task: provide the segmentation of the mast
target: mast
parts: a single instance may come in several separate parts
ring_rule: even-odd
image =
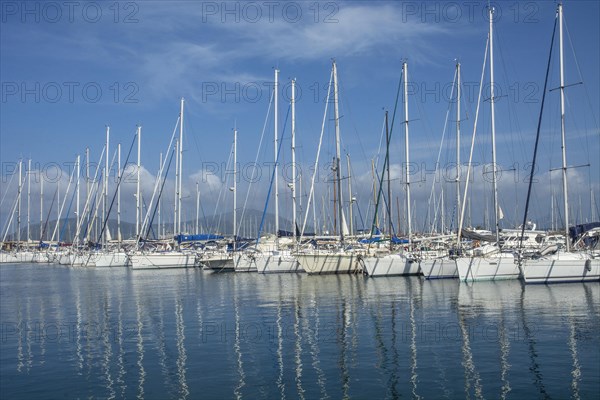
[[[461,176],[460,163],[461,162],[460,157],[460,120],[461,116],[460,112],[461,90],[461,84],[460,77],[461,65],[458,61],[456,65],[457,79],[457,91],[456,124],[456,167],[457,171],[456,176],[456,212],[457,230],[458,232],[459,216],[459,210],[461,209],[460,196],[460,180]],[[458,238],[458,244],[460,244],[460,238]]]
[[[55,228],[55,232],[58,232],[57,241],[57,246],[60,242],[60,206],[57,206],[57,220]],[[57,180],[57,205],[60,205],[60,180]]]
[[[340,224],[339,234],[341,243],[344,241],[343,224],[343,214],[342,203],[343,205],[341,186],[341,167],[340,158],[341,150],[340,139],[339,116],[338,99],[339,101],[338,90],[337,69],[335,59],[333,63],[334,98],[334,117],[335,127],[336,149],[335,165],[336,173],[336,183],[338,196],[338,212]]]
[[[27,209],[27,241],[26,246],[28,250],[29,248],[30,232],[30,214],[31,210],[30,206],[31,184],[31,159],[29,159],[28,162],[27,176],[28,178]]]
[[[489,23],[490,57],[490,95],[491,117],[492,149],[492,179],[493,193],[494,215],[494,223],[496,239],[496,243],[500,246],[499,229],[499,215],[498,202],[497,179],[496,143],[495,126],[495,107],[494,84],[494,62],[493,39],[493,18],[494,8],[490,6],[489,13]]]
[[[175,139],[175,143],[176,169],[174,195],[174,205],[173,228],[173,237],[178,233],[177,223],[178,219],[177,220],[178,212],[178,201],[179,195],[178,191],[179,173],[178,169],[179,163],[179,139]]]
[[[199,215],[200,197],[199,184],[200,183],[196,182],[196,216],[195,233],[198,234],[199,232]]]
[[[274,96],[274,153],[275,167],[274,175],[275,197],[275,225],[276,243],[278,243],[279,221],[279,206],[278,201],[279,197],[278,182],[278,164],[277,160],[278,150],[278,80],[279,70],[275,69]]]
[[[391,198],[390,175],[389,157],[390,143],[390,135],[388,123],[388,112],[386,109],[385,114],[385,118],[386,140],[386,163],[387,185],[387,197],[388,199],[386,203],[387,204],[388,224],[388,229],[390,237],[390,251],[392,248],[392,226],[391,203]]]
[[[44,193],[43,188],[44,178],[41,171],[39,171],[40,187],[40,240],[39,238],[40,244],[43,240],[43,199]]]
[[[117,150],[118,156],[117,175],[118,173],[117,182],[119,182],[117,189],[117,239],[120,247],[122,239],[121,230],[121,178],[122,174],[121,169],[121,143],[118,143]]]
[[[90,158],[89,147],[86,147],[85,151],[86,161],[86,173],[85,177],[86,183],[86,200],[89,199],[90,189],[90,178],[89,180],[90,174]]]
[[[21,205],[22,183],[23,185],[22,178],[22,160],[20,160],[19,163],[19,174],[18,197],[17,202],[18,200],[17,221],[17,239],[18,247],[20,250],[21,242]]]
[[[78,155],[76,159],[76,167],[75,165],[76,171],[77,180],[76,187],[76,212],[75,210],[76,218],[76,226],[78,225],[80,217],[80,156]],[[78,244],[79,242],[78,238],[73,238],[73,242],[75,242],[75,240]]]
[[[161,233],[161,226],[162,228],[161,221],[161,210],[162,202],[161,197],[163,196],[159,196],[158,199],[158,211],[157,209],[158,217],[158,238],[160,239],[164,233],[164,228]],[[162,152],[160,152],[159,157],[159,168],[162,169],[163,167],[163,156]]]
[[[233,170],[234,168],[233,177],[233,250],[236,251],[237,226],[237,128],[234,128],[234,140],[233,153],[234,151],[233,160]]]
[[[295,139],[295,79],[291,79],[291,131],[292,173],[292,188],[291,186],[292,194],[292,227],[293,237],[296,241],[296,206],[296,180]]]
[[[408,236],[408,240],[409,244],[412,244],[411,208],[410,183],[409,165],[410,167],[409,158],[409,131],[408,108],[408,67],[406,62],[403,63],[404,87],[404,96],[405,126],[405,149],[406,169],[405,173],[406,187],[407,220]]]
[[[349,235],[353,235],[353,205],[354,199],[352,193],[352,186],[350,158],[349,154],[346,154],[347,161],[348,181],[348,185],[349,207]]]
[[[565,230],[566,244],[566,251],[570,251],[569,228],[569,216],[568,195],[567,172],[566,149],[565,126],[565,100],[564,91],[565,87],[564,82],[564,65],[563,42],[563,15],[562,4],[558,3],[559,25],[559,48],[560,70],[560,82],[561,126],[561,139],[562,161],[562,179],[563,187],[564,209]]]
[[[106,154],[105,163],[104,184],[103,207],[102,221],[106,221],[108,209],[108,191],[109,169],[109,142],[110,128],[108,125],[106,128]],[[102,238],[102,242],[106,247],[107,232],[105,232]]]
[[[141,203],[140,192],[140,183],[141,161],[141,126],[137,126],[137,169],[136,174],[137,172],[136,187],[136,237],[139,238],[140,232],[140,207]]]
[[[182,187],[183,165],[183,133],[184,111],[184,99],[182,96],[180,107],[180,121],[179,144],[179,172],[178,193],[177,222],[177,234],[181,233],[181,219],[182,197]]]

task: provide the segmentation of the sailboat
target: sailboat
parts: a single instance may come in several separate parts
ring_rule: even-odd
[[[339,230],[339,245],[333,250],[316,250],[304,252],[297,252],[296,257],[301,267],[309,274],[326,274],[353,273],[358,271],[357,258],[358,254],[355,249],[345,249],[344,234],[345,219],[343,215],[341,189],[340,138],[339,120],[337,67],[334,59],[332,66],[333,91],[334,95],[334,116],[335,128],[336,148],[335,165],[334,165],[336,177],[335,182],[339,196],[337,204],[337,212],[339,216],[340,223]]]
[[[210,252],[205,251],[198,254],[197,258],[198,262],[202,265],[205,270],[209,270],[215,272],[228,272],[233,271],[235,267],[234,258],[234,254],[236,250],[237,242],[237,132],[237,126],[234,130],[233,153],[233,185],[230,189],[233,193],[233,222],[231,250],[219,248],[216,251]]]
[[[293,255],[291,250],[296,244],[296,229],[295,176],[296,172],[295,163],[295,79],[291,79],[291,143],[293,172],[291,190],[292,188],[293,239],[275,237],[275,239],[266,241],[259,238],[255,247],[237,253],[234,257],[234,268],[236,272],[247,272],[256,271],[260,273],[285,273],[302,272],[301,266]],[[279,189],[277,184],[279,151],[278,122],[278,99],[279,85],[278,80],[279,70],[275,69],[274,100],[274,119],[275,156],[274,176],[276,233],[279,237],[279,224],[278,205]]]
[[[392,244],[391,213],[388,213],[390,224],[390,249],[386,252],[377,251],[372,254],[364,256],[360,256],[360,263],[363,267],[363,271],[369,276],[413,275],[420,274],[418,262],[411,257],[410,253],[406,251],[398,252],[392,252]],[[404,106],[405,118],[404,122],[405,132],[405,141],[406,173],[405,177],[407,186],[408,242],[410,247],[412,240],[412,234],[410,204],[409,160],[408,111],[408,66],[405,61],[402,65],[402,73],[404,81]],[[386,112],[386,135],[387,141],[386,162],[388,178],[388,193],[389,191],[389,145],[390,133],[388,129],[387,116]],[[388,205],[392,201],[388,194]]]
[[[177,268],[181,268],[194,267],[196,258],[195,253],[186,251],[181,249],[174,243],[162,244],[161,248],[150,251],[140,249],[141,235],[149,231],[153,221],[149,218],[153,207],[155,197],[158,191],[162,192],[163,179],[162,175],[166,162],[166,157],[164,162],[161,166],[155,184],[154,192],[138,237],[135,251],[128,254],[129,262],[133,270],[134,269]],[[174,214],[174,232],[181,233],[182,176],[183,136],[184,98],[182,98],[180,104],[180,113],[178,121],[179,125],[179,139],[174,149],[177,154],[176,169],[175,189],[176,194]],[[168,147],[171,148],[175,134],[175,130]],[[140,200],[140,193],[138,193],[138,205]]]
[[[564,249],[555,248],[546,255],[539,253],[536,257],[524,259],[522,263],[522,271],[524,283],[548,283],[567,282],[600,281],[600,250],[584,249],[586,240],[592,239],[597,248],[600,237],[600,228],[593,224],[569,228],[568,184],[567,175],[565,120],[565,96],[563,44],[563,6],[559,2],[557,13],[559,28],[560,95],[561,112],[562,172],[566,244]],[[533,172],[539,136],[539,128],[534,155],[534,163],[532,167]],[[570,239],[578,240],[573,245],[581,250],[572,249]],[[528,206],[531,188],[530,184],[527,202]],[[527,220],[527,206],[524,219]]]
[[[492,178],[495,224],[495,233],[496,239],[494,244],[489,245],[474,249],[470,255],[457,257],[455,260],[460,281],[494,280],[509,279],[519,279],[520,272],[513,253],[505,252],[501,251],[500,245],[499,230],[500,211],[498,203],[497,178],[496,146],[495,135],[495,120],[494,69],[493,32],[493,19],[494,7],[489,7],[489,35],[488,39],[489,43],[490,63],[490,96],[491,118],[492,152]]]

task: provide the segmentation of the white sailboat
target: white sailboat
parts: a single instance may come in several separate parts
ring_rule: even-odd
[[[195,253],[184,251],[172,245],[167,245],[165,249],[161,251],[148,251],[139,249],[140,236],[149,228],[150,223],[149,219],[156,194],[162,180],[162,176],[167,158],[161,167],[158,174],[153,194],[145,217],[140,229],[140,234],[138,237],[137,250],[128,254],[129,263],[132,269],[178,268],[185,268],[195,266],[196,257]],[[182,157],[184,105],[184,99],[181,98],[180,106],[179,125],[179,135],[178,146],[176,146],[177,157],[176,166],[175,193],[176,191],[174,221],[174,232],[181,233],[182,166]],[[174,131],[168,148],[171,148],[174,140],[175,133]],[[139,208],[141,194],[138,191],[138,206]]]
[[[494,8],[490,6],[489,13],[489,34],[490,72],[490,97],[491,119],[492,155],[492,178],[495,224],[496,243],[490,252],[483,253],[479,250],[468,256],[459,256],[455,260],[460,281],[494,280],[511,279],[518,279],[520,275],[519,267],[512,253],[502,252],[498,245],[499,241],[499,226],[500,212],[498,202],[497,177],[496,147],[495,126],[495,118],[494,69],[493,28],[493,18]],[[477,115],[475,121],[475,127],[477,122]]]
[[[297,259],[301,267],[309,274],[332,274],[353,273],[358,272],[359,268],[357,261],[357,251],[350,249],[344,249],[344,236],[346,231],[342,205],[343,205],[341,188],[340,139],[338,100],[338,87],[336,62],[333,60],[332,69],[333,88],[334,98],[334,115],[336,146],[335,167],[337,191],[339,195],[337,211],[339,218],[339,246],[335,251],[327,250],[316,250],[308,252],[301,252],[296,254]]]
[[[377,251],[372,254],[360,257],[360,263],[365,273],[369,276],[416,275],[420,273],[418,262],[406,250],[399,253],[392,252],[391,247],[391,236],[392,236],[390,207],[388,207],[388,214],[390,241],[390,250],[386,252]],[[409,165],[409,149],[408,145],[409,141],[408,130],[408,66],[405,61],[402,65],[402,72],[404,81],[403,90],[404,107],[405,147],[406,164]],[[409,247],[412,242],[412,228],[410,215],[410,195],[409,168],[406,168],[406,173],[405,177],[407,186],[407,212]],[[390,134],[388,129],[387,112],[386,113],[386,140],[387,144],[386,161],[388,177],[388,206],[391,201],[389,194],[389,144]]]
[[[255,247],[237,253],[234,257],[234,268],[236,272],[285,273],[302,272],[303,270],[299,263],[290,250],[296,245],[296,190],[295,186],[296,180],[295,155],[295,79],[291,79],[291,132],[292,168],[292,223],[293,241],[287,240],[276,236],[273,240],[265,241],[261,239]],[[279,70],[275,69],[274,98],[274,125],[275,151],[274,155],[275,163],[275,191],[276,235],[279,235],[278,206],[278,189],[277,185],[279,148],[278,141],[278,95],[279,87],[278,78]]]
[[[548,283],[594,281],[600,281],[600,252],[589,250],[572,251],[569,232],[569,215],[567,169],[566,151],[565,116],[565,94],[563,44],[563,6],[559,2],[557,14],[559,30],[560,91],[561,132],[562,150],[562,172],[564,207],[566,246],[552,254],[544,255],[538,258],[526,259],[523,262],[522,270],[525,283]],[[576,244],[582,244],[585,239],[600,235],[600,229],[596,228],[583,233]]]

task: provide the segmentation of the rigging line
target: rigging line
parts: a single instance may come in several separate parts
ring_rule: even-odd
[[[3,195],[1,200],[0,201],[0,210],[1,208],[3,203],[9,191],[10,186],[13,180],[15,175],[16,175],[16,171],[12,174],[7,186],[6,185],[6,190]]]
[[[447,126],[449,120],[449,116],[451,109],[452,104],[451,100],[448,104],[446,115],[442,132],[442,136],[440,142],[440,146],[438,152],[436,163],[436,175],[438,171],[437,171],[440,161],[443,144],[445,137]],[[424,220],[423,231],[426,231],[425,226],[426,222],[429,217],[429,208],[430,208],[433,195],[435,189],[436,179],[435,174],[432,185],[429,197],[427,207],[427,211]],[[452,87],[450,95],[450,99],[452,99],[454,94],[454,90],[457,77],[457,72],[455,69],[453,80]],[[457,151],[461,151],[458,148]],[[459,166],[456,167],[459,168]]]
[[[549,76],[550,66],[552,59],[552,53],[558,19],[558,13],[557,15],[553,30],[551,41],[545,80],[538,122],[535,144],[534,148],[533,157],[526,201],[523,221],[519,243],[519,249],[518,253],[519,259],[519,266],[521,266],[521,255],[523,247],[523,240],[527,219],[529,205],[531,192],[535,170],[538,146],[540,134],[545,98]]]
[[[49,219],[56,199],[58,191],[58,186],[55,190],[50,207],[47,214],[43,229],[40,235],[39,245],[41,246],[43,242],[43,238],[45,233],[46,233],[49,222]]]
[[[166,161],[166,157],[159,169],[155,183],[151,199],[145,215],[142,224],[140,228],[140,232],[143,232],[146,228],[147,223],[149,216],[150,209],[152,206],[163,172]],[[171,137],[169,144],[165,153],[166,154],[168,153],[168,149],[172,148],[175,139],[175,135],[180,122],[181,122],[181,115],[178,115]],[[137,235],[135,247],[137,248],[141,235]],[[175,220],[173,225],[175,229]],[[165,177],[166,180],[166,174]]]
[[[283,140],[282,140],[285,130],[291,106],[290,104],[287,111],[281,135],[279,142],[276,159],[271,178],[264,208],[259,229],[256,240],[255,248],[257,248],[260,240],[260,236],[263,228],[268,204],[271,196],[271,192],[274,180],[276,168],[275,167],[279,161],[279,157],[281,153],[282,144]],[[276,232],[276,236],[280,233]]]
[[[391,142],[392,135],[394,126],[398,103],[402,86],[402,81],[404,77],[404,68],[402,68],[398,85],[392,118],[392,119],[389,131],[389,137],[388,141]],[[374,212],[373,221],[371,225],[371,230],[370,234],[369,239],[372,239],[374,232],[379,204],[382,192],[383,184],[383,178],[384,174],[382,172],[381,178],[379,184],[378,192]],[[389,150],[384,161],[383,172],[385,170],[389,161]],[[408,168],[408,164],[406,167]],[[369,245],[370,248],[370,242]]]
[[[333,68],[330,74],[330,78],[325,105],[325,109],[322,122],[320,137],[315,160],[313,174],[312,173],[310,193],[308,198],[308,202],[303,223],[300,238],[300,242],[304,233],[305,229],[311,204],[315,207],[317,206],[312,203],[314,199],[314,190],[315,178],[318,171],[318,162],[321,150],[322,143],[325,130],[325,125],[332,86],[333,72]],[[317,227],[313,227],[316,234]]]
[[[109,219],[110,213],[113,207],[116,198],[118,193],[118,190],[121,184],[123,177],[125,173],[125,169],[129,160],[134,145],[137,139],[137,135],[134,135],[131,145],[121,171],[114,194],[112,198],[111,203],[107,211],[105,220],[102,227],[99,237],[97,240],[96,245],[98,245],[99,241],[103,234],[106,228]],[[114,156],[111,165],[111,170],[114,165]]]
[[[578,60],[575,52],[575,48],[573,45],[571,37],[566,20],[563,12],[563,22],[567,32],[567,37],[569,41],[578,73],[580,82],[584,82],[583,77]],[[587,100],[591,111],[594,109],[591,104],[591,100],[587,89],[587,85],[583,85]],[[595,125],[596,131],[598,131],[598,123],[595,116],[594,112],[591,112],[592,117]]]
[[[266,116],[263,125],[261,136],[259,142],[252,172],[252,178],[249,183],[240,219],[240,225],[238,228],[238,232],[234,232],[234,235],[238,235],[241,228],[243,222],[251,188],[254,180],[257,167],[258,163],[258,158],[261,151],[262,145],[268,122],[272,104],[274,98],[275,90],[272,91],[270,99]]]
[[[172,161],[175,151],[175,147],[173,147],[167,168],[165,174],[165,178],[163,179],[158,197],[160,198],[163,192],[164,187],[166,182],[166,177],[168,174]],[[154,207],[154,210],[148,226],[145,238],[147,240],[151,230],[155,216],[157,212],[158,206],[158,201]],[[178,232],[179,236],[182,233]]]
[[[227,186],[227,181],[223,182],[220,182],[226,185],[221,185],[213,213],[211,228],[214,230],[216,226],[217,231],[219,231],[221,224],[221,220],[223,216],[220,212],[217,220],[217,211],[221,202],[221,198],[225,199],[226,195],[224,192]],[[225,170],[228,171],[232,161],[233,143],[232,143],[229,154],[228,159]]]
[[[474,121],[472,138],[471,142],[468,166],[465,181],[465,185],[459,224],[457,236],[457,245],[460,245],[461,235],[464,219],[464,215],[466,207],[469,183],[472,165],[472,157],[475,143],[477,127],[483,87],[482,83],[485,75],[490,39],[488,34],[488,37],[485,48],[484,59],[480,81],[480,85]]]

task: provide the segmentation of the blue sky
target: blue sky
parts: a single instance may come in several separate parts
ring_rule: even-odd
[[[56,163],[65,168],[88,146],[95,161],[101,153],[106,125],[111,127],[111,152],[120,141],[125,155],[138,123],[143,126],[144,195],[150,198],[160,153],[165,151],[178,116],[180,96],[185,98],[184,216],[191,219],[195,212],[195,181],[201,181],[202,202],[207,214],[230,209],[229,182],[223,182],[224,168],[230,153],[234,123],[239,130],[238,161],[243,165],[258,159],[260,165],[272,161],[272,113],[268,120],[262,150],[258,145],[269,105],[275,66],[281,71],[280,121],[283,126],[289,99],[289,80],[296,77],[301,95],[297,103],[297,157],[305,172],[303,192],[308,192],[308,165],[313,164],[321,128],[332,57],[337,61],[340,85],[340,106],[343,153],[351,155],[354,190],[364,218],[368,214],[371,182],[371,160],[377,157],[383,122],[383,109],[393,110],[402,60],[408,60],[411,89],[409,104],[411,162],[415,163],[413,191],[415,224],[424,226],[434,177],[435,162],[440,144],[457,57],[462,65],[463,92],[461,160],[467,161],[487,32],[486,2],[227,2],[159,1],[66,3],[30,1],[1,1],[0,69],[2,89],[0,128],[1,196],[9,192],[1,206],[2,227],[16,193],[15,181],[8,185],[17,160],[32,158],[35,170],[46,170]],[[496,2],[495,71],[499,98],[496,108],[498,162],[504,171],[500,183],[500,203],[506,217],[503,225],[509,227],[522,219],[527,169],[531,156],[556,5],[553,1],[521,2]],[[600,204],[599,72],[600,5],[593,1],[566,1],[564,6],[566,22],[565,63],[567,84],[584,80],[584,84],[568,88],[567,128],[568,164],[591,166],[569,170],[572,220],[589,221],[591,196]],[[561,205],[559,172],[549,173],[550,168],[560,167],[559,94],[555,91],[548,94],[540,156],[539,184],[535,185],[533,218],[548,224],[552,192]],[[491,163],[489,101],[482,104],[474,161],[479,164]],[[481,224],[491,195],[481,170],[476,169],[471,202],[472,224]],[[394,128],[391,160],[393,178],[400,178],[404,156],[402,124]],[[248,196],[248,208],[262,209],[268,183],[267,168]],[[443,165],[454,160],[454,115],[450,116],[440,160]],[[333,124],[327,116],[321,163],[333,156]],[[124,188],[124,219],[132,220],[132,183]],[[452,213],[453,185],[436,184],[435,193],[444,185],[446,213]],[[282,210],[287,215],[290,202],[286,185],[281,182]],[[289,162],[289,121],[285,131],[283,162]],[[404,186],[396,179],[393,196],[404,202]],[[550,87],[558,86],[558,64],[554,58]],[[248,184],[240,183],[238,204],[243,204]],[[325,181],[317,194],[328,204]],[[67,173],[60,182],[66,188]],[[34,184],[33,196],[40,191]]]

